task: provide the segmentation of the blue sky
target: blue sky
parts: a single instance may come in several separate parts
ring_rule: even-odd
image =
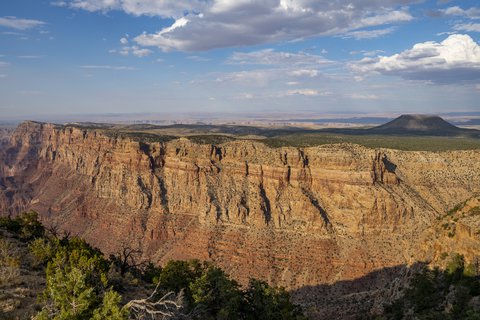
[[[430,113],[480,110],[480,5],[478,1],[360,0],[355,1],[287,0],[143,0],[1,0],[0,5],[0,118],[46,115],[99,113],[226,112],[409,113]]]

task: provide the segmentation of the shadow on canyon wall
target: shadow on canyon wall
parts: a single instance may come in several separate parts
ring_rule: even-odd
[[[290,292],[296,302],[301,304],[306,314],[309,318],[314,320],[329,319],[340,319],[359,320],[374,319],[383,312],[383,305],[391,303],[401,296],[403,290],[407,285],[412,276],[424,268],[427,265],[421,261],[409,266],[404,264],[391,267],[382,268],[374,271],[362,277],[350,280],[344,280],[328,284],[309,286],[305,286]]]

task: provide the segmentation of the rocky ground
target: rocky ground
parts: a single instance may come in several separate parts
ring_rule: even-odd
[[[43,291],[45,284],[44,270],[42,266],[36,265],[32,256],[31,256],[26,243],[17,239],[7,231],[0,230],[0,319],[30,319],[39,309],[37,302],[38,295]]]

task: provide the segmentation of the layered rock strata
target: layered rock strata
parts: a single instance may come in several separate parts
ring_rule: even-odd
[[[259,142],[243,140],[216,145],[196,144],[184,138],[163,142],[148,142],[107,134],[100,129],[86,129],[31,122],[25,122],[18,127],[0,152],[0,210],[13,215],[27,209],[37,210],[45,222],[84,238],[108,253],[117,251],[123,246],[141,247],[146,257],[161,264],[171,259],[196,258],[213,261],[244,284],[252,276],[292,289],[354,279],[378,269],[412,263],[424,259],[426,254],[423,249],[424,233],[446,210],[480,191],[480,151],[424,152],[409,152],[384,149],[374,150],[351,144],[329,145],[305,148],[282,147],[274,149]]]

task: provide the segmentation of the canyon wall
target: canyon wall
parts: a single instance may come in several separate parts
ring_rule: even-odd
[[[242,140],[216,145],[196,144],[184,138],[163,142],[144,142],[103,133],[101,129],[85,129],[30,122],[25,122],[17,128],[0,152],[0,211],[13,215],[27,209],[37,210],[45,223],[81,236],[107,253],[116,252],[123,246],[140,247],[146,257],[161,264],[171,259],[196,258],[213,261],[244,284],[252,276],[291,289],[357,278],[377,269],[407,264],[431,258],[429,251],[424,249],[425,231],[450,208],[480,192],[480,151],[424,152],[409,152],[384,149],[374,150],[351,144],[329,145],[305,148],[270,148],[259,142]]]

